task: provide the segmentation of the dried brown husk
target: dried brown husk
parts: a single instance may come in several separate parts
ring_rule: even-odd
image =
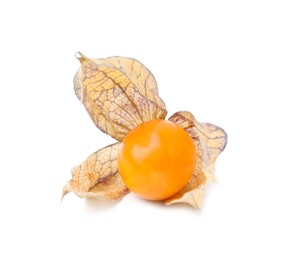
[[[215,180],[214,169],[215,163],[218,156],[225,148],[227,140],[226,132],[222,129],[212,124],[198,122],[190,112],[184,111],[176,113],[169,118],[170,121],[179,125],[187,131],[193,140],[196,147],[197,154],[195,171],[189,183],[179,192],[164,202],[168,205],[175,203],[186,203],[196,208],[200,208],[202,206],[203,198],[206,188],[207,182]]]
[[[120,199],[129,192],[127,188],[121,179],[118,170],[117,160],[118,150],[121,143],[116,143],[101,149],[94,153],[85,160],[81,165],[77,166],[72,169],[72,178],[64,188],[63,191],[63,198],[68,192],[73,192],[79,196],[85,198],[104,198],[111,201],[119,200]]]
[[[156,119],[164,119],[167,113],[165,105],[158,94],[157,84],[154,77],[148,69],[135,59],[120,57],[112,57],[104,59],[91,59],[86,57],[82,54],[78,52],[77,57],[82,65],[74,77],[74,86],[75,92],[78,98],[83,104],[94,123],[99,129],[119,141],[132,129],[144,122]],[[104,198],[110,200],[119,200],[129,192],[122,180],[119,174],[117,166],[117,156],[119,143],[101,149],[87,158],[82,164],[72,169],[72,178],[63,189],[63,198],[68,192],[73,192],[79,196],[86,198],[95,197]]]
[[[99,129],[117,140],[122,141],[126,134],[141,123],[156,119],[165,119],[167,111],[164,103],[158,94],[157,84],[151,72],[137,60],[123,57],[112,57],[105,59],[90,59],[78,52],[78,58],[81,63],[81,67],[76,74],[74,80],[75,93],[82,102],[93,121]],[[196,208],[201,207],[207,182],[215,180],[214,167],[217,156],[224,150],[227,140],[227,136],[224,130],[214,125],[205,123],[199,123],[190,112],[182,111],[175,114],[168,119],[186,130],[194,141],[197,152],[197,165],[194,173],[188,184],[179,192],[164,202],[168,205],[175,203],[187,203]],[[113,201],[120,199],[129,192],[118,172],[117,159],[120,143],[119,142],[99,150],[90,156],[80,165],[72,169],[72,178],[63,189],[63,198],[68,192],[73,192],[77,195],[84,198],[102,198]]]
[[[81,54],[78,57],[81,63],[81,67],[78,71],[74,80],[76,95],[83,103],[88,113],[97,127],[120,142],[129,131],[144,122],[156,119],[164,119],[167,113],[165,105],[158,94],[157,84],[151,72],[139,62],[137,60],[123,57],[112,57],[105,59],[90,59]]]

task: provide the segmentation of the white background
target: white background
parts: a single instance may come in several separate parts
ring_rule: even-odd
[[[0,5],[0,69],[1,73],[0,198],[0,259],[219,259],[293,259],[293,187],[292,143],[293,31],[293,10],[292,1],[130,1],[28,1],[2,1]],[[73,194],[68,195],[61,204],[61,189],[71,176],[70,169],[81,162],[94,151],[115,141],[100,132],[89,119],[83,107],[74,95],[72,79],[80,64],[73,56],[78,50],[93,58],[117,55],[136,58],[148,67],[157,79],[160,94],[167,106],[170,115],[178,110],[190,110],[201,121],[217,124],[227,131],[229,139],[225,152],[219,157],[216,169],[218,183],[209,185],[202,210],[196,210],[184,205],[170,206],[144,201],[130,194],[117,204],[80,199]]]

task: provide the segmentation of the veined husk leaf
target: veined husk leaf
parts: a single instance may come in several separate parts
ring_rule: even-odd
[[[143,122],[149,121],[155,119],[164,119],[167,113],[165,105],[158,94],[157,84],[151,72],[143,65],[135,59],[120,57],[112,57],[104,59],[90,59],[79,53],[78,58],[81,63],[81,67],[76,74],[74,79],[75,91],[77,97],[81,100],[90,116],[97,127],[120,142],[128,132]]]
[[[104,198],[113,201],[121,199],[125,195],[129,192],[127,188],[123,182],[119,174],[118,169],[117,160],[118,150],[121,143],[116,143],[99,150],[91,155],[81,164],[77,166],[72,169],[72,178],[64,188],[63,191],[63,198],[68,192],[73,192],[77,195],[84,198]]]
[[[214,167],[217,157],[225,148],[227,141],[227,136],[224,130],[214,125],[207,123],[199,123],[190,112],[183,111],[176,113],[169,118],[170,121],[179,125],[188,132],[194,141],[197,153],[196,168],[192,177],[188,184],[179,192],[165,201],[167,205],[180,202],[189,204],[196,208],[200,208],[202,204],[204,194],[206,189],[207,181],[215,181]]]

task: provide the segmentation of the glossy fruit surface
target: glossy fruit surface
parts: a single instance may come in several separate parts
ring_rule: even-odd
[[[165,199],[175,194],[185,186],[191,178],[196,166],[196,151],[193,141],[187,132],[179,126],[171,122],[163,120],[153,120],[142,124],[130,131],[123,140],[118,155],[118,168],[123,181],[130,190],[141,197],[151,200],[160,200]]]

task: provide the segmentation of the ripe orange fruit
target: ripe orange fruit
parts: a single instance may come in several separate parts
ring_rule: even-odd
[[[146,199],[153,200],[160,200],[165,199],[175,194],[185,186],[191,178],[196,166],[196,150],[193,141],[187,132],[179,126],[171,122],[163,120],[154,120],[141,124],[128,133],[122,142],[118,155],[118,166],[121,177],[127,187],[133,192]]]

